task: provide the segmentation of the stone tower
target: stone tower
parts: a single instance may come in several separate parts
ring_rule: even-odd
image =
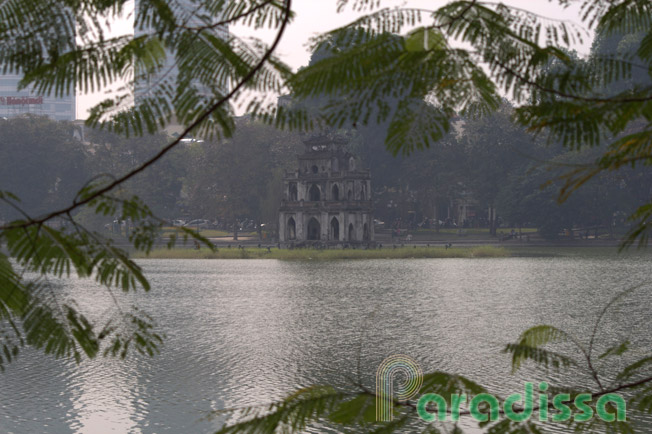
[[[298,170],[294,172],[287,172],[284,181],[284,192],[279,214],[279,242],[284,246],[326,245],[333,246],[372,244],[374,238],[373,211],[371,196],[370,171],[356,167],[356,158],[350,153],[345,151],[343,145],[347,142],[322,135],[305,140],[305,152],[298,156]]]

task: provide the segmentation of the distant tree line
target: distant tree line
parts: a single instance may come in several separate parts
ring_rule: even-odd
[[[645,168],[606,172],[593,179],[561,205],[557,202],[559,186],[554,180],[573,167],[598,157],[600,149],[578,152],[534,138],[511,121],[512,108],[506,101],[500,110],[487,117],[476,119],[458,119],[455,130],[429,149],[410,156],[394,156],[382,147],[384,131],[381,126],[364,126],[335,133],[347,135],[350,148],[372,172],[376,217],[388,224],[400,218],[404,226],[415,226],[427,220],[426,226],[433,229],[446,222],[456,200],[465,199],[474,202],[475,215],[465,223],[469,226],[496,227],[501,223],[510,227],[531,226],[539,228],[544,236],[553,238],[566,228],[614,230],[634,208],[649,200],[652,186],[652,171]],[[218,142],[196,140],[174,150],[169,156],[126,184],[118,194],[128,197],[135,195],[143,199],[159,217],[171,220],[176,218],[217,220],[225,229],[231,229],[234,223],[246,219],[275,228],[284,172],[296,168],[296,155],[303,150],[300,134],[277,130],[245,118],[238,119],[238,131],[232,139]],[[36,117],[19,117],[0,122],[0,180],[5,188],[21,197],[24,210],[32,216],[69,202],[88,179],[123,173],[152,155],[170,139],[163,134],[128,139],[102,130],[86,130],[83,139],[73,124]],[[110,222],[112,218],[89,213],[77,216],[98,229]],[[0,218],[7,221],[18,217],[17,211],[5,205],[0,210]],[[487,210],[496,209],[497,220],[493,223]]]
[[[148,170],[126,183],[117,194],[126,198],[136,196],[142,199],[158,217],[171,220],[177,218],[204,218],[218,221],[230,227],[232,222],[247,218],[257,222],[266,221],[273,222],[280,199],[283,171],[292,168],[300,141],[295,135],[242,118],[238,120],[238,134],[231,139],[219,142],[196,140],[176,149]],[[20,197],[23,211],[32,216],[41,214],[52,208],[71,202],[86,181],[124,173],[149,158],[171,139],[165,134],[128,138],[102,130],[82,129],[72,123],[53,121],[47,118],[35,116],[24,116],[0,121],[0,178],[4,189]],[[111,216],[98,215],[88,210],[83,210],[76,217],[96,228],[111,222]],[[9,221],[19,217],[19,211],[3,203],[0,209],[0,220]]]
[[[426,227],[437,229],[442,225],[488,227],[494,235],[498,227],[537,227],[544,237],[553,238],[568,229],[612,231],[627,224],[626,217],[652,197],[652,172],[648,166],[601,172],[560,204],[559,192],[570,172],[597,161],[604,151],[600,147],[577,150],[531,135],[513,121],[513,108],[506,99],[497,111],[485,117],[458,117],[454,123],[455,128],[428,148],[417,152],[394,155],[382,145],[392,133],[389,123],[343,124],[341,129],[328,132],[347,137],[349,149],[361,159],[362,165],[371,168],[376,217],[390,224],[399,221],[404,228]],[[210,219],[229,229],[244,219],[275,228],[284,172],[296,169],[296,155],[304,150],[299,133],[278,130],[244,116],[236,120],[236,134],[230,139],[217,142],[197,140],[176,148],[164,159],[123,185],[119,194],[126,197],[139,196],[160,218]],[[155,154],[171,138],[164,134],[129,138],[102,130],[87,129],[82,133],[73,123],[55,122],[42,117],[28,116],[0,121],[0,180],[4,189],[20,197],[22,209],[33,216],[70,202],[86,180],[125,173]],[[574,53],[569,53],[577,68],[595,58],[614,57],[632,58],[644,34],[602,34],[598,31],[588,59],[581,59]],[[328,108],[347,101],[315,95],[296,101],[289,95],[285,102],[314,113],[328,113]],[[635,69],[629,78],[612,82],[602,91],[607,94],[649,84],[651,79],[647,71]],[[105,217],[84,209],[78,218],[95,227],[109,223]],[[0,218],[6,221],[19,217],[18,211],[2,203]],[[472,210],[463,220],[454,208],[461,203],[469,205]],[[313,54],[311,65],[330,56],[322,50]],[[396,110],[397,98],[382,101],[387,110]],[[640,125],[634,122],[624,134],[629,134],[645,127],[642,120]],[[569,68],[552,63],[547,68]]]
[[[368,140],[363,140],[361,156],[372,171],[372,183],[375,193],[375,215],[387,222],[399,218],[407,225],[422,224],[427,218],[431,229],[447,221],[449,216],[454,215],[454,204],[464,202],[473,204],[474,212],[472,217],[453,223],[470,227],[488,227],[495,235],[498,225],[510,227],[537,227],[545,238],[555,238],[566,229],[579,228],[594,234],[595,229],[613,234],[614,229],[627,225],[626,217],[637,207],[649,200],[652,192],[652,171],[647,167],[621,169],[617,172],[605,172],[594,178],[563,202],[559,203],[559,192],[568,171],[597,159],[601,152],[599,148],[577,151],[532,136],[511,121],[512,107],[506,101],[500,109],[488,117],[477,119],[458,119],[456,130],[428,149],[407,157],[393,157]],[[496,219],[492,220],[491,209],[495,209]]]

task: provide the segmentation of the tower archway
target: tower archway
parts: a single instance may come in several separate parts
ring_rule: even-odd
[[[330,227],[331,231],[330,230],[331,236],[331,240],[333,240],[338,241],[340,237],[339,234],[339,222],[337,218],[333,217],[330,223]]]
[[[297,184],[294,182],[293,182],[289,184],[289,200],[292,201],[297,201],[298,193],[297,188]]]
[[[317,184],[312,184],[312,185],[309,190],[309,200],[312,201],[320,201],[320,195],[321,197],[319,186],[318,188]]]
[[[314,217],[313,217],[309,220],[308,227],[308,235],[307,239],[310,240],[320,240],[320,237],[321,229],[319,221]]]
[[[296,223],[293,217],[290,217],[287,222],[286,233],[287,240],[295,240],[296,238]]]

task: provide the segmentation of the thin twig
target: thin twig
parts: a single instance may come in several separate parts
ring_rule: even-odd
[[[5,230],[28,227],[37,224],[43,223],[51,219],[68,213],[79,207],[92,201],[115,188],[151,166],[179,144],[183,138],[195,128],[203,122],[208,119],[211,114],[221,107],[224,103],[228,101],[248,83],[253,78],[269,59],[277,47],[286,28],[291,18],[291,4],[292,0],[285,0],[286,5],[285,9],[286,13],[279,30],[273,43],[260,60],[249,72],[228,94],[221,98],[210,107],[180,134],[176,139],[162,149],[154,156],[136,168],[85,198],[65,208],[50,213],[42,217],[34,219],[30,219],[22,223],[0,226],[0,230]]]
[[[493,62],[507,73],[522,82],[543,92],[555,95],[574,100],[585,102],[591,102],[605,104],[619,104],[634,103],[647,102],[652,100],[652,95],[645,97],[613,98],[591,97],[586,97],[565,92],[559,90],[546,87],[528,78],[516,71],[497,59],[493,59]]]
[[[181,25],[180,27],[187,30],[193,30],[200,31],[204,30],[213,29],[217,27],[227,25],[231,23],[235,22],[252,14],[261,9],[271,4],[276,3],[276,0],[267,0],[255,6],[246,11],[228,19],[220,21],[215,23],[209,24],[202,26],[189,26]]]

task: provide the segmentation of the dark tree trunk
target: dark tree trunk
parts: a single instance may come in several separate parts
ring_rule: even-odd
[[[489,209],[489,216],[488,214],[489,219],[489,223],[490,235],[492,236],[496,236],[496,214],[494,206],[490,206]]]

